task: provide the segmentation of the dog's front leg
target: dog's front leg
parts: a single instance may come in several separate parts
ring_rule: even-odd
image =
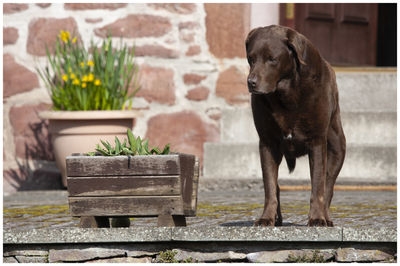
[[[311,189],[310,208],[308,226],[327,226],[327,222],[325,216],[325,190],[326,176],[327,154],[327,144],[326,140],[321,140],[314,143],[309,153],[309,160],[311,179],[312,191]]]
[[[282,159],[282,155],[278,150],[266,145],[260,140],[259,147],[260,156],[262,168],[263,179],[265,195],[264,211],[260,219],[256,220],[255,225],[258,226],[267,226],[282,225],[282,219],[280,211],[279,196],[277,179],[278,177],[278,171],[279,165]]]

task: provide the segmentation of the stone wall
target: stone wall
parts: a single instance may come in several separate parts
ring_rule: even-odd
[[[133,129],[136,134],[150,138],[151,145],[162,145],[168,143],[176,150],[196,154],[202,159],[204,142],[219,142],[219,121],[222,109],[250,104],[245,81],[248,68],[245,60],[244,39],[250,28],[250,4],[121,4],[93,3],[79,4],[75,3],[63,4],[7,4],[3,5],[4,22],[3,31],[3,104],[3,140],[4,192],[10,192],[20,189],[58,187],[59,172],[56,170],[46,122],[39,119],[37,112],[51,108],[51,100],[43,83],[36,73],[35,67],[46,65],[45,44],[52,46],[60,30],[66,30],[77,33],[85,44],[89,44],[91,39],[98,41],[105,37],[109,31],[117,42],[121,35],[129,47],[136,47],[136,61],[140,68],[139,74],[141,89],[134,101],[134,108],[142,111],[142,116],[138,118]]]
[[[247,242],[241,243],[242,249],[235,244],[228,247],[214,243],[208,243],[208,248],[202,243],[186,243],[185,247],[171,243],[162,245],[158,243],[150,244],[133,244],[127,245],[119,244],[81,245],[83,244],[63,245],[5,246],[3,256],[3,263],[184,263],[217,263],[221,262],[230,263],[323,263],[331,262],[348,263],[369,263],[373,262],[390,263],[397,263],[397,257],[395,248],[373,246],[367,247],[341,247],[327,246],[318,248],[300,243],[297,248],[290,249],[274,248],[270,245],[266,244],[256,246]]]

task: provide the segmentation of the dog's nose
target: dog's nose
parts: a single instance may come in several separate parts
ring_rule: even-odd
[[[248,87],[251,88],[255,88],[257,83],[257,79],[254,75],[253,77],[249,77],[247,81],[248,83]]]

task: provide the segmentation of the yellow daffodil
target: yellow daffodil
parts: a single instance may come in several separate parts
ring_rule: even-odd
[[[74,85],[79,85],[80,83],[79,79],[74,79],[73,82]]]
[[[94,85],[99,86],[101,85],[101,81],[98,79],[97,78],[94,82]]]
[[[88,81],[91,82],[94,80],[94,76],[91,72],[88,77]]]
[[[68,75],[64,74],[62,77],[63,80],[66,81],[68,80]]]
[[[89,66],[94,66],[94,62],[90,60],[87,62],[88,67]]]
[[[71,79],[75,79],[76,77],[74,73],[71,73],[70,76]]]
[[[76,43],[77,41],[77,37],[75,37],[72,39],[72,43]]]
[[[70,38],[70,33],[68,31],[64,31],[62,29],[59,36],[61,40],[65,43],[67,43]]]
[[[84,62],[81,62],[80,64],[81,68],[84,68],[85,65]]]
[[[84,81],[81,86],[83,87],[81,88],[86,88],[87,85]]]
[[[88,76],[86,75],[85,74],[82,78],[82,82],[87,82],[88,80]]]

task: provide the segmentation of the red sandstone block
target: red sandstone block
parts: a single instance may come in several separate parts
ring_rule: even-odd
[[[9,54],[4,54],[3,59],[3,97],[6,98],[16,94],[29,91],[35,88],[39,87],[39,83],[37,75],[28,69],[21,65],[15,62],[14,57]]]
[[[6,14],[11,14],[23,11],[29,8],[28,4],[18,4],[10,3],[7,3],[3,4],[3,13]]]
[[[175,102],[175,95],[174,72],[172,69],[156,67],[152,67],[148,65],[141,65],[139,68],[139,81],[141,88],[135,97],[142,97],[151,102],[155,101],[164,104],[173,105]]]
[[[186,56],[192,56],[197,55],[201,53],[201,49],[200,46],[196,45],[192,46],[190,46],[187,51],[186,54]]]
[[[206,38],[209,45],[210,51],[213,54],[218,58],[230,58],[239,57],[244,58],[245,56],[244,41],[250,28],[250,4],[220,4],[209,3],[204,4],[206,13]]]
[[[163,58],[176,58],[180,57],[178,51],[171,49],[158,45],[142,45],[144,46],[139,46],[135,47],[135,56],[149,56]]]
[[[219,130],[214,125],[204,122],[199,115],[192,111],[181,111],[181,112],[165,114],[161,114],[151,117],[148,122],[148,126],[146,136],[152,146],[163,146],[169,142],[171,145],[171,150],[179,152],[193,154],[199,157],[201,162],[203,157],[203,144],[206,142],[214,142],[219,140]]]
[[[97,9],[105,9],[114,10],[120,8],[126,7],[128,5],[125,3],[114,3],[116,4],[110,3],[66,3],[65,5],[64,3],[64,8],[68,10],[78,10]]]
[[[68,31],[75,36],[79,37],[79,33],[77,24],[75,20],[71,17],[63,19],[51,18],[40,18],[32,20],[29,24],[29,29],[27,45],[27,50],[29,54],[41,56],[46,56],[46,44],[49,48],[50,52],[54,51],[56,40],[61,30]]]
[[[13,27],[3,27],[3,45],[15,44],[17,41],[19,36],[18,31],[18,29]]]
[[[203,76],[195,74],[185,74],[183,77],[184,83],[187,85],[195,84],[199,84],[200,82],[206,78],[206,76]]]
[[[100,37],[105,37],[109,34],[114,37],[136,38],[145,37],[159,37],[164,35],[169,32],[172,28],[170,21],[166,18],[158,16],[141,14],[137,15],[135,14],[131,14],[124,18],[118,19],[114,22],[101,28],[94,29],[96,35]]]
[[[49,110],[51,105],[43,103],[36,105],[25,105],[18,107],[12,107],[10,110],[9,117],[13,130],[14,141],[16,148],[16,156],[22,158],[29,158],[47,160],[54,160],[48,130],[48,122],[41,120],[38,116],[38,112],[46,110]]]
[[[183,14],[189,14],[193,13],[196,9],[196,5],[192,3],[154,3],[152,4],[148,4],[148,6],[152,7],[157,10],[161,9],[164,10],[168,11],[172,13]]]
[[[245,74],[239,71],[236,67],[233,66],[228,69],[222,72],[219,76],[217,81],[216,90],[216,95],[225,99],[228,104],[237,104],[247,102],[249,101],[249,95],[246,82],[246,78]]]
[[[186,96],[189,100],[198,101],[208,100],[207,99],[208,97],[210,92],[208,88],[203,86],[199,87],[197,87],[193,89],[189,90]]]

